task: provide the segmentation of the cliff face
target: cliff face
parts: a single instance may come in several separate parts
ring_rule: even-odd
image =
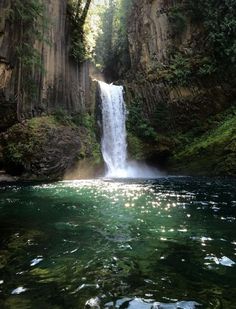
[[[143,1],[134,1],[134,5],[133,7],[129,25],[128,33],[130,48],[130,54],[133,68],[134,67],[147,71],[156,66],[157,62],[166,63],[173,46],[175,46],[181,50],[183,50],[188,47],[189,49],[189,41],[193,42],[193,38],[200,31],[188,20],[181,34],[175,35],[174,30],[170,22],[169,15],[171,10],[182,1],[170,0],[165,1],[163,0],[152,0],[154,1],[145,0]]]
[[[131,21],[129,24],[128,35],[130,47],[130,51],[131,61],[133,67],[137,67],[141,69],[146,70],[151,66],[153,62],[164,60],[168,51],[168,47],[170,44],[170,37],[168,19],[166,14],[163,10],[163,1],[159,0],[155,1],[146,1],[148,0],[140,2],[136,1],[133,8],[132,12]]]
[[[67,9],[66,0],[44,0],[45,10],[50,25],[46,31],[47,42],[32,41],[34,48],[39,52],[41,64],[39,68],[35,66],[30,74],[29,81],[29,87],[36,88],[33,95],[30,99],[26,97],[22,89],[22,85],[24,76],[15,52],[23,30],[10,19],[12,1],[8,0],[3,0],[0,3],[1,20],[0,18],[0,109],[5,111],[3,117],[6,120],[1,129],[12,124],[7,121],[8,117],[8,110],[15,110],[19,120],[41,115],[45,113],[49,113],[58,109],[63,109],[70,113],[83,112],[88,108],[90,79],[89,81],[89,64],[78,65],[69,56],[69,25],[67,15]]]
[[[190,79],[181,84],[181,80],[175,83],[166,79],[171,73],[170,68],[171,65],[170,60],[174,49],[184,55],[193,55],[195,50],[201,49],[201,40],[197,40],[203,35],[200,25],[196,25],[188,18],[184,19],[184,24],[181,30],[177,33],[175,27],[171,21],[171,17],[175,8],[183,2],[181,1],[146,0],[144,1],[135,1],[130,18],[128,33],[130,52],[130,56],[132,65],[131,74],[132,78],[128,78],[126,82],[126,90],[128,101],[141,101],[142,103],[144,117],[147,117],[154,127],[159,131],[165,131],[168,124],[163,128],[160,122],[156,122],[157,118],[156,115],[161,108],[166,109],[173,125],[176,125],[178,129],[188,130],[194,125],[194,121],[202,120],[215,112],[216,113],[228,106],[230,101],[234,94],[226,85],[217,81],[217,79],[207,78]]]
[[[67,7],[67,0],[55,0],[23,1],[1,0],[0,5],[0,113],[1,117],[0,126],[0,167],[12,174],[28,178],[45,179],[60,179],[77,164],[77,162],[85,158],[100,159],[99,145],[95,139],[94,118],[91,114],[94,108],[95,84],[91,82],[89,75],[91,66],[88,61],[81,64],[74,61],[70,56],[71,34],[72,30]]]
[[[150,157],[156,161],[164,157],[170,156],[170,164],[175,165],[174,156],[178,158],[178,172],[189,172],[188,168],[182,169],[181,163],[181,156],[176,155],[196,139],[210,131],[216,129],[217,125],[222,126],[222,114],[235,103],[235,78],[226,77],[222,74],[209,72],[214,61],[208,59],[207,42],[207,36],[202,22],[193,18],[190,13],[185,9],[191,1],[171,0],[148,0],[140,1],[136,0],[133,5],[128,25],[128,35],[131,64],[131,69],[125,80],[126,96],[129,112],[131,137],[130,146],[134,144],[132,137],[140,131],[139,138],[146,143],[147,139],[143,134],[141,128],[145,127],[149,135],[150,145],[145,144],[143,148],[151,146],[149,153],[145,151],[144,158]],[[195,164],[193,173],[201,172],[205,173],[212,172],[217,174],[217,166],[213,167],[204,163],[204,168]],[[232,131],[229,135],[228,144],[233,143]],[[198,154],[191,153],[191,161],[197,158]],[[215,145],[214,152],[225,144]],[[186,149],[183,162],[187,162],[188,158]],[[137,122],[133,121],[138,110],[139,115]],[[234,147],[232,146],[231,154],[235,153]],[[224,167],[221,166],[221,173],[224,173]],[[234,164],[232,174],[236,173]],[[152,134],[153,128],[157,134]],[[223,155],[219,154],[222,161]]]

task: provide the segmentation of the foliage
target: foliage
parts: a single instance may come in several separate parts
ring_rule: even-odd
[[[100,13],[101,23],[101,31],[97,39],[95,61],[98,65],[100,67],[109,72],[110,75],[112,75],[113,79],[116,79],[126,71],[130,68],[130,62],[128,44],[128,39],[127,26],[130,12],[132,4],[132,0],[116,0],[114,1],[110,0],[107,6],[104,6]]]
[[[78,114],[76,115],[71,118],[72,123],[77,126],[81,126],[85,128],[86,130],[86,141],[84,144],[84,148],[87,149],[89,148],[89,152],[93,158],[95,163],[100,163],[102,159],[100,147],[100,143],[97,141],[96,130],[96,124],[94,115],[88,113],[86,114],[82,114],[84,115]],[[86,150],[84,150],[84,158],[86,155]]]
[[[212,59],[208,56],[204,56],[206,57],[201,57],[199,63],[198,70],[197,74],[201,77],[202,76],[209,76],[217,72],[217,64],[215,60],[216,59]]]
[[[102,11],[100,12],[101,24],[101,32],[98,38],[97,37],[96,48],[96,55],[95,59],[96,63],[103,67],[109,64],[110,60],[111,60],[112,50],[112,39],[114,14],[115,6],[114,7],[114,2],[110,0],[108,7],[104,6]]]
[[[80,114],[76,114],[72,116],[67,113],[62,109],[57,109],[54,113],[52,119],[57,122],[56,123],[67,126],[76,127],[80,127],[84,129],[85,129],[85,133],[86,133],[83,140],[82,150],[80,152],[80,159],[86,157],[91,157],[94,159],[95,163],[100,163],[101,161],[101,155],[100,144],[97,140],[96,131],[96,124],[94,115],[88,114],[90,113]]]
[[[91,2],[89,9],[86,20],[82,18],[84,10],[85,4],[91,1],[71,0],[68,3],[67,10],[70,22],[70,31],[71,35],[70,54],[74,60],[81,62],[87,59],[93,60],[99,68],[111,71],[111,75],[120,70],[122,71],[128,68],[130,63],[128,47],[128,41],[127,28],[128,16],[130,11],[132,0],[115,0]]]
[[[67,167],[81,159],[86,158],[92,158],[95,163],[101,163],[101,157],[100,146],[96,139],[95,132],[95,122],[92,116],[87,114],[82,118],[83,124],[76,125],[74,121],[73,117],[65,114],[62,110],[58,110],[55,115],[40,117],[36,117],[26,121],[23,123],[19,123],[11,127],[3,137],[2,141],[3,151],[3,162],[4,166],[8,172],[21,175],[24,172],[40,176],[48,176],[54,178],[61,176]]]
[[[18,45],[15,49],[16,56],[19,61],[22,76],[21,81],[21,85],[22,89],[29,98],[29,100],[32,100],[36,94],[37,88],[33,81],[31,77],[33,69],[39,69],[40,71],[44,71],[43,65],[41,60],[41,56],[39,52],[34,46],[36,41],[49,43],[47,36],[47,32],[49,24],[49,20],[46,15],[46,11],[44,6],[40,0],[27,0],[23,2],[20,0],[16,0],[12,2],[10,18],[12,22],[19,26],[19,36]]]
[[[191,65],[188,58],[184,57],[181,53],[176,53],[170,61],[169,69],[168,73],[167,78],[168,81],[174,84],[184,85],[188,84],[190,76],[191,76]]]
[[[11,14],[11,18],[13,22],[18,24],[21,29],[21,35],[19,43],[16,50],[18,56],[21,61],[22,65],[27,68],[31,68],[35,65],[37,66],[41,66],[40,55],[37,49],[33,47],[33,45],[37,39],[39,41],[44,41],[48,42],[46,33],[49,25],[49,20],[46,16],[45,6],[42,4],[40,0],[27,0],[23,2],[19,0],[15,0],[12,7]]]
[[[171,55],[168,66],[158,68],[158,76],[162,79],[173,85],[188,86],[192,81],[198,77],[206,77],[213,76],[213,74],[219,72],[219,68],[215,59],[213,59],[209,56],[199,53],[190,56],[177,51]]]
[[[128,132],[134,133],[136,136],[147,141],[154,141],[156,138],[156,133],[152,126],[150,125],[148,121],[143,115],[142,106],[140,100],[135,100],[137,101],[132,101],[128,107],[128,111],[127,128]]]
[[[54,111],[53,116],[56,122],[60,123],[60,124],[72,126],[73,124],[71,116],[64,110],[60,108],[59,108]]]
[[[173,84],[183,85],[187,85],[191,79],[209,76],[216,74],[222,78],[234,72],[236,61],[236,0],[229,0],[217,1],[213,0],[205,1],[201,0],[197,1],[193,0],[188,0],[180,4],[176,5],[169,10],[168,17],[174,34],[177,35],[182,33],[186,25],[187,19],[191,19],[192,23],[199,24],[198,29],[201,29],[201,36],[198,43],[199,48],[190,48],[189,50],[181,51],[176,47],[173,47],[174,51],[170,51],[170,62],[168,66],[159,70],[159,75]]]
[[[80,0],[69,0],[67,6],[67,13],[69,18],[70,24],[70,35],[71,39],[70,46],[70,54],[73,59],[79,62],[82,62],[90,57],[89,56],[86,46],[84,27],[84,26],[91,0],[84,1]]]
[[[156,106],[156,108],[154,114],[154,120],[158,125],[158,127],[164,129],[162,130],[167,130],[171,131],[172,127],[172,121],[171,117],[170,110],[166,102],[159,102]]]
[[[130,132],[128,132],[127,137],[129,153],[132,159],[139,160],[147,159],[146,158],[146,156],[147,154],[145,150],[147,150],[147,148],[142,140],[134,134]]]
[[[224,67],[230,68],[231,65],[235,66],[236,60],[236,0],[210,0],[206,1],[202,0],[197,1],[193,0],[188,0],[188,11],[195,21],[196,20],[202,23],[207,34],[205,43],[206,47],[206,51],[211,54],[213,59],[215,58],[219,66]]]
[[[236,112],[235,108],[231,108],[226,113],[218,115],[208,120],[209,129],[200,136],[196,137],[196,134],[192,134],[189,131],[186,135],[175,136],[179,141],[175,154],[171,159],[170,162],[177,170],[186,171],[194,173],[198,173],[202,171],[205,173],[214,174],[219,174],[236,175],[236,142],[235,138],[236,134]]]
[[[92,156],[96,163],[100,162],[101,160],[101,156],[100,145],[98,141],[97,142],[96,131],[96,124],[94,115],[88,114],[90,113],[80,114],[76,114],[72,116],[67,113],[62,109],[58,109],[54,112],[52,120],[53,119],[57,123],[63,125],[74,127],[80,127],[84,129],[85,129],[86,136],[85,137],[83,143],[83,149],[80,154],[82,158],[86,157],[88,154],[88,156]]]
[[[128,150],[129,154],[132,159],[139,160],[145,160],[149,159],[159,161],[157,160],[165,161],[165,158],[167,158],[173,149],[174,145],[173,138],[170,138],[165,130],[164,135],[159,132],[157,133],[153,126],[151,126],[155,124],[156,116],[151,120],[153,120],[151,125],[150,120],[144,116],[142,106],[140,101],[137,97],[135,101],[131,101],[128,106],[127,132]],[[169,112],[163,104],[160,110],[161,114],[166,118],[162,120],[164,124],[169,130],[170,123],[168,122],[169,118]],[[160,122],[159,117],[157,122]]]
[[[124,69],[119,68],[117,68],[121,70],[121,73],[123,73],[122,70],[125,71],[130,68],[129,46],[128,39],[128,32],[127,34],[128,23],[132,6],[132,0],[119,0],[121,1],[117,3],[117,8],[115,12],[114,19],[114,28],[112,38],[113,36],[113,54],[112,65],[114,65],[117,61],[118,58],[120,62],[120,66]]]
[[[172,26],[172,30],[174,34],[181,34],[184,30],[186,27],[187,20],[186,16],[183,11],[182,7],[176,6],[175,6],[171,8],[168,14],[168,17],[170,22]]]
[[[25,170],[30,163],[33,157],[36,153],[40,151],[40,146],[46,138],[45,130],[41,130],[52,125],[54,128],[55,123],[52,117],[44,117],[42,118],[33,118],[26,126],[21,124],[17,124],[12,127],[8,130],[8,136],[10,139],[6,141],[6,144],[4,148],[4,153],[5,165],[10,172],[16,173],[20,173]]]
[[[70,31],[71,38],[70,49],[70,54],[73,59],[79,62],[81,62],[85,60],[87,56],[86,54],[86,50],[84,42],[84,36],[83,25],[82,25],[80,20],[80,16],[76,14],[74,12],[76,8],[74,2],[70,2],[69,1],[67,10],[70,21],[71,30]]]

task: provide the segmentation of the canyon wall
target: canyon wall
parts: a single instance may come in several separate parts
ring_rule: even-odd
[[[172,19],[175,11],[183,6],[187,1],[173,0],[149,0],[139,1],[135,0],[133,6],[128,25],[128,35],[130,55],[132,65],[129,77],[126,82],[127,97],[132,98],[136,97],[143,102],[143,111],[146,116],[152,119],[159,105],[165,104],[172,110],[171,114],[173,116],[179,113],[180,117],[187,118],[192,113],[200,119],[222,110],[229,106],[235,97],[235,91],[230,83],[234,81],[222,80],[222,76],[197,76],[194,71],[195,76],[190,76],[184,80],[185,76],[181,77],[176,81],[171,80],[175,73],[174,70],[181,70],[174,61],[173,56],[174,52],[182,57],[188,57],[188,66],[197,66],[199,61],[197,53],[202,51],[204,54],[204,33],[201,24],[194,22],[187,14],[182,21],[183,25],[175,24]],[[190,123],[184,119],[184,124],[189,130]],[[176,122],[181,122],[181,119],[172,119]],[[176,29],[178,27],[182,29]]]
[[[91,64],[87,61],[80,63],[76,62],[70,55],[72,26],[66,0],[41,0],[37,1],[31,0],[24,1],[0,0],[0,7],[0,146],[0,168],[13,175],[19,176],[23,179],[62,179],[64,174],[75,170],[78,162],[88,157],[93,162],[100,160],[100,148],[95,136],[94,121],[95,84],[90,79]],[[90,163],[90,167],[96,163]]]
[[[205,26],[206,22],[193,15],[202,13],[190,9],[191,0],[134,0],[128,23],[128,36],[131,64],[131,68],[128,72],[124,81],[126,98],[129,112],[129,145],[130,151],[134,156],[158,162],[164,158],[169,160],[168,167],[176,164],[174,157],[189,146],[198,138],[206,139],[207,134],[213,134],[218,125],[223,125],[224,113],[231,109],[229,113],[234,117],[232,110],[235,106],[236,86],[235,75],[220,67],[227,59],[223,59],[217,63],[214,52],[209,43],[209,35]],[[179,157],[177,172],[198,173],[219,173],[219,161],[226,161],[227,151],[230,157],[234,158],[236,150],[232,131],[230,129],[225,133],[226,139],[222,142],[223,134],[219,137],[218,144],[211,147],[205,146],[204,150],[198,148],[191,156]],[[198,161],[198,156],[209,157],[209,162],[195,164],[193,169],[181,166],[180,160],[184,163]],[[236,162],[232,159],[227,167],[221,167],[220,173],[236,174]],[[231,151],[226,150],[227,145],[231,145]],[[212,153],[219,153],[216,157],[212,158]],[[137,156],[137,152],[141,149],[143,153]],[[225,12],[229,12],[230,8],[225,8]],[[220,153],[220,149],[226,153]],[[219,22],[223,22],[223,17]]]
[[[14,123],[16,118],[20,120],[50,113],[57,110],[62,109],[70,113],[78,113],[85,112],[89,107],[89,90],[90,86],[89,71],[90,64],[87,62],[79,64],[72,60],[69,55],[70,41],[68,16],[67,15],[67,0],[44,0],[45,10],[48,20],[49,25],[45,32],[46,41],[39,42],[39,41],[32,42],[35,49],[39,52],[41,60],[41,67],[34,67],[29,77],[28,87],[35,88],[33,95],[30,99],[26,98],[22,88],[22,84],[24,77],[20,66],[20,62],[16,57],[16,48],[20,41],[20,37],[23,30],[11,20],[10,16],[12,7],[12,1],[8,0],[0,1],[0,104],[1,116],[3,120],[1,124],[1,129],[9,126]]]

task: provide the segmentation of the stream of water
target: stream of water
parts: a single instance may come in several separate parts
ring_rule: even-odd
[[[103,157],[107,167],[107,177],[124,177],[125,175],[127,156],[126,131],[126,112],[125,105],[123,97],[123,87],[105,83],[106,82],[99,82],[101,94],[102,106],[102,113],[103,133],[101,145]]]
[[[83,309],[85,305],[94,304],[94,308],[165,309],[183,308],[188,309],[198,308],[209,309],[232,309],[236,307],[236,200],[235,179],[223,179],[171,177],[154,180],[119,180],[115,181],[95,180],[61,182],[49,184],[1,184],[0,189],[0,308],[13,309],[41,308],[60,309]]]
[[[111,178],[155,178],[161,174],[157,169],[149,167],[144,163],[137,162],[128,160],[126,133],[126,108],[123,96],[123,87],[105,83],[100,81],[99,84],[101,93],[102,109],[102,136],[101,147],[103,158],[107,168],[106,177]]]

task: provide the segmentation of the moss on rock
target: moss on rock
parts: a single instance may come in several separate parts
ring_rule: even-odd
[[[210,130],[198,137],[192,138],[186,136],[185,142],[190,141],[186,144],[183,143],[184,139],[183,137],[178,147],[169,161],[173,171],[193,174],[214,175],[229,175],[236,176],[236,111],[234,107],[222,115],[218,115],[209,121]]]
[[[62,178],[66,171],[70,170],[79,160],[85,157],[92,157],[99,152],[99,147],[96,142],[95,135],[92,134],[90,129],[83,126],[78,126],[68,118],[59,118],[56,116],[37,117],[15,125],[10,128],[6,133],[2,134],[1,143],[3,147],[3,164],[5,169],[12,174],[24,175],[27,177],[39,179],[58,179]]]

